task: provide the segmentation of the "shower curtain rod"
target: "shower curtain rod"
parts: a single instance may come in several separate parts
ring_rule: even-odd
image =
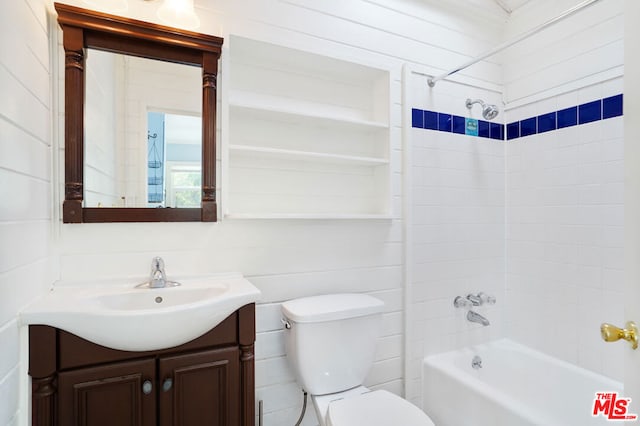
[[[428,83],[429,87],[434,87],[436,82],[456,73],[501,51],[535,34],[553,24],[601,0],[587,0],[563,12],[559,15],[528,31],[523,33],[514,39],[510,41],[501,44],[495,48],[449,71],[437,76],[428,79]]]

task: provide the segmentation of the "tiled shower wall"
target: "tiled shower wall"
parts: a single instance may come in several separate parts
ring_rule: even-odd
[[[623,260],[624,213],[623,120],[620,102],[623,94],[623,1],[603,0],[504,52],[504,70],[507,136],[515,134],[518,121],[520,136],[506,141],[506,281],[508,310],[506,316],[505,333],[509,337],[583,367],[622,380],[622,345],[609,345],[600,341],[599,328],[601,322],[623,323]],[[542,22],[575,5],[575,0],[532,2],[514,13],[507,24],[507,36],[517,34]]]
[[[467,98],[479,98],[489,103],[500,104],[501,94],[497,92],[448,81],[439,81],[433,89],[427,88],[427,78],[415,71],[408,75],[407,81],[410,104],[414,109],[409,140],[411,144],[409,155],[411,164],[410,189],[411,206],[408,234],[411,304],[408,311],[410,324],[408,332],[410,339],[407,398],[417,405],[421,406],[422,361],[425,356],[483,342],[503,336],[503,314],[506,304],[504,288],[504,205],[505,199],[504,146],[500,116],[488,126],[489,132],[478,132],[478,136],[465,135],[464,127],[432,125],[436,114],[438,124],[446,122],[449,115],[456,121],[464,123],[463,116],[482,120],[480,105],[468,110],[464,105]],[[480,307],[475,309],[492,323],[487,327],[465,320],[466,310],[453,308],[453,298],[482,291],[497,297],[497,305]],[[496,138],[491,138],[493,127]]]
[[[507,335],[530,346],[575,364],[617,379],[623,380],[623,345],[606,345],[600,340],[599,327],[602,322],[623,323],[623,257],[624,216],[623,117],[617,116],[510,140],[506,143],[507,303]],[[523,117],[533,111],[542,115],[620,93],[623,80],[619,78],[509,111],[509,121]]]
[[[615,0],[603,0],[504,52],[500,58],[503,65],[503,84],[496,93],[440,81],[432,91],[425,89],[426,79],[416,72],[410,81],[409,107],[423,111],[423,125],[411,129],[412,169],[412,207],[409,232],[412,269],[408,367],[409,399],[420,405],[420,366],[423,356],[500,337],[508,337],[581,366],[621,379],[621,346],[603,344],[599,339],[599,322],[622,322],[623,150],[622,118],[610,103],[619,101],[622,90],[622,2]],[[472,136],[440,129],[440,116],[478,117],[479,107],[470,114],[463,107],[465,98],[478,97],[506,108],[495,121],[505,123],[505,138],[512,132],[509,141],[494,143],[490,138]],[[510,39],[578,4],[572,0],[529,2],[508,19],[504,38]],[[462,312],[451,307],[454,296],[482,290],[496,293],[498,304],[483,311],[492,323],[486,329],[464,321]],[[566,121],[566,109],[575,107],[575,125]],[[592,103],[607,98],[606,120],[600,120],[602,103]],[[492,169],[490,157],[504,159],[501,169]],[[504,181],[491,174],[497,170]],[[579,118],[580,109],[587,114]]]

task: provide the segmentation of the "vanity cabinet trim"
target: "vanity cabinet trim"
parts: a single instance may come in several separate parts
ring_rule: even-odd
[[[255,410],[255,337],[256,333],[255,326],[255,309],[247,305],[239,310],[239,343],[241,352],[240,357],[242,382],[244,385],[241,389],[241,403],[245,408],[242,412],[242,425],[247,426],[254,424]]]

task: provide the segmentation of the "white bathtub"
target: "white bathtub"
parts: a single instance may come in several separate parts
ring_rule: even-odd
[[[611,424],[602,416],[592,417],[593,403],[596,392],[617,391],[622,398],[622,383],[615,381],[505,339],[425,358],[423,368],[423,409],[438,426],[518,426],[522,425],[565,426],[575,426]],[[482,358],[482,368],[473,369],[471,364],[475,354]]]

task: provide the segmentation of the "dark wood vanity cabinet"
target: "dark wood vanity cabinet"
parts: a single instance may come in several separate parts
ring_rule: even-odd
[[[159,409],[159,425],[163,426],[180,425],[233,425],[240,424],[239,407],[239,397],[233,399],[233,395],[240,395],[239,380],[235,380],[240,374],[239,366],[240,350],[230,348],[162,358],[159,361],[159,375],[161,379]],[[168,390],[172,387],[173,391]]]
[[[32,425],[37,426],[236,426],[254,425],[254,376],[255,304],[242,307],[212,330],[199,338],[178,347],[154,352],[133,352],[119,351],[94,344],[62,330],[47,326],[30,326],[30,374],[32,378]]]
[[[155,360],[150,358],[141,360],[117,362],[100,366],[93,366],[60,372],[58,378],[57,425],[89,425],[156,426],[156,397],[152,383],[155,383]],[[147,392],[142,391],[145,386],[150,390]]]

